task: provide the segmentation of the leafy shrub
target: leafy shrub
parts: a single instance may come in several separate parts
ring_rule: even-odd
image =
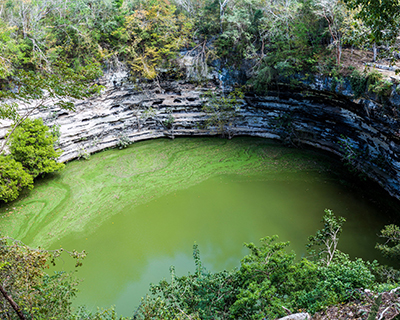
[[[172,267],[171,274],[171,283],[164,280],[151,289],[153,295],[143,300],[137,314],[137,319],[172,319],[183,314],[188,315],[194,319],[220,319],[224,318],[241,319],[272,319],[285,315],[282,305],[294,311],[300,309],[313,313],[327,306],[345,302],[357,295],[359,288],[371,288],[375,282],[375,278],[371,271],[378,264],[365,262],[360,259],[352,261],[349,256],[338,252],[328,266],[325,261],[312,262],[306,259],[296,262],[294,253],[288,253],[286,249],[289,243],[275,242],[277,236],[261,238],[261,245],[257,246],[252,243],[245,245],[251,252],[242,259],[240,270],[225,271],[214,273],[206,271],[202,266],[197,246],[194,249],[196,273],[181,277],[176,277]]]
[[[123,149],[128,147],[128,146],[132,144],[132,142],[126,134],[125,131],[118,136],[117,146],[119,149]]]
[[[170,114],[167,119],[163,122],[163,126],[168,129],[172,129],[174,121],[175,121],[175,118]]]
[[[80,159],[89,160],[90,158],[90,152],[82,145],[80,145],[78,150],[78,154],[77,158]]]
[[[10,242],[7,238],[0,235],[0,284],[7,293],[9,294],[25,315],[26,319],[41,319],[64,320],[69,319],[72,313],[71,304],[71,299],[76,295],[78,282],[72,278],[70,274],[63,272],[59,272],[52,275],[48,275],[44,272],[48,267],[48,262],[54,262],[54,259],[61,254],[62,249],[51,251],[53,252],[37,249],[32,249],[17,241]],[[0,299],[0,318],[5,319],[16,320],[20,319],[5,299]],[[76,252],[70,254],[78,259],[83,255]]]
[[[51,134],[48,127],[44,125],[42,119],[37,119],[33,120],[27,119],[16,128],[9,141],[9,146],[11,155],[16,161],[20,162],[30,175],[34,178],[42,174],[57,171],[64,167],[64,164],[57,162],[57,158],[62,154],[62,150],[54,150],[54,145],[58,138]]]
[[[370,288],[374,283],[375,278],[370,269],[376,265],[359,259],[351,261],[347,255],[340,253],[330,265],[320,265],[315,270],[310,278],[310,285],[312,284],[311,290],[300,290],[296,295],[294,305],[298,308],[303,308],[313,313],[319,311],[325,306],[334,305],[348,300],[353,297],[359,288]]]
[[[182,15],[177,13],[176,8],[167,2],[157,2],[149,1],[141,4],[134,14],[125,17],[125,21],[124,26],[117,31],[121,36],[122,39],[119,51],[125,55],[127,61],[131,68],[132,77],[139,78],[154,79],[159,76],[161,69],[170,68],[174,65],[176,57],[179,51],[187,42],[192,26],[189,20]]]
[[[262,244],[258,247],[252,243],[245,245],[250,250],[250,254],[246,256],[242,259],[241,267],[238,273],[241,279],[239,292],[234,303],[230,309],[231,313],[234,318],[262,318],[262,315],[273,318],[284,315],[284,311],[281,307],[284,303],[286,293],[285,286],[291,269],[294,267],[295,253],[286,253],[286,248],[289,244],[288,242],[284,243],[281,242],[275,243],[277,236],[272,237],[267,237],[260,240]]]
[[[383,77],[381,73],[376,70],[373,70],[367,74],[367,84],[368,88],[375,85],[380,81],[381,81]]]
[[[259,70],[249,82],[253,87],[255,92],[258,94],[263,95],[261,94],[266,94],[268,87],[272,82],[276,76],[276,72],[273,68],[268,65],[263,65]]]
[[[10,156],[0,155],[0,199],[6,202],[15,200],[18,197],[21,190],[26,187],[32,190],[33,186],[33,180],[32,176],[27,173],[24,169],[21,163],[17,162]]]
[[[377,243],[376,248],[381,251],[381,252],[384,257],[399,260],[400,258],[400,227],[396,225],[392,224],[390,225],[386,225],[381,231],[381,235],[379,236],[387,240],[384,244],[378,244]]]
[[[371,85],[369,86],[369,90],[370,90],[376,94],[380,97],[387,97],[391,94],[392,90],[393,83],[387,80],[379,80],[375,85]]]
[[[366,73],[362,73],[356,69],[351,73],[351,74],[349,79],[351,87],[354,93],[354,98],[360,98],[363,94],[364,96],[367,86],[367,78],[365,74]]]

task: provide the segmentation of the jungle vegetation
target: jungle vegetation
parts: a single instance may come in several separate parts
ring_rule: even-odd
[[[373,50],[374,58],[397,59],[400,7],[398,0],[383,0],[375,2],[364,0],[163,0],[0,0],[0,119],[13,122],[5,143],[0,150],[0,201],[13,201],[23,188],[32,188],[34,177],[61,169],[62,165],[56,162],[59,152],[54,149],[57,139],[57,128],[48,129],[41,120],[28,120],[34,110],[55,105],[72,111],[74,99],[84,98],[101,90],[94,82],[104,70],[128,66],[133,81],[161,83],[164,79],[178,79],[185,76],[177,58],[181,53],[190,56],[197,69],[195,81],[202,81],[209,67],[216,64],[230,68],[243,68],[246,61],[251,61],[251,78],[248,85],[257,92],[264,92],[269,84],[281,74],[290,75],[298,72],[327,75],[338,78],[344,73],[351,74],[355,91],[361,96],[369,90],[379,94],[387,91],[388,84],[380,77],[350,69],[343,65],[343,49]],[[368,288],[379,292],[399,285],[399,271],[360,260],[353,260],[335,248],[344,221],[327,210],[323,219],[324,227],[310,238],[310,258],[295,260],[295,254],[286,252],[287,243],[276,242],[276,237],[261,239],[261,245],[247,244],[250,253],[243,258],[240,269],[210,273],[202,267],[198,247],[194,248],[196,273],[178,278],[171,269],[171,282],[163,281],[152,287],[153,295],[145,297],[133,318],[140,319],[273,319],[284,314],[283,306],[294,312],[300,309],[315,313],[329,305],[345,302],[360,296],[360,288]],[[70,303],[76,290],[77,281],[66,274],[48,275],[44,272],[54,253],[31,248],[2,236],[0,243],[0,287],[2,294],[0,316],[5,319],[118,319],[113,309],[92,313],[85,310],[73,311]],[[399,257],[399,227],[387,226],[381,233],[389,242],[376,246],[387,256]],[[17,111],[17,102],[31,106],[24,115]],[[224,107],[210,101],[209,110]]]
[[[288,242],[277,242],[277,236],[261,238],[259,246],[253,243],[244,244],[249,252],[242,260],[239,268],[217,272],[210,272],[203,267],[198,246],[193,246],[193,257],[196,268],[194,273],[183,276],[177,276],[173,266],[170,270],[171,276],[170,281],[164,280],[150,288],[150,294],[143,298],[139,306],[132,306],[132,317],[124,318],[118,316],[113,308],[92,312],[83,307],[75,311],[71,306],[71,302],[77,291],[78,282],[72,274],[61,272],[48,276],[45,271],[49,263],[54,263],[64,249],[50,251],[29,248],[19,241],[5,237],[0,238],[0,290],[4,297],[1,301],[0,315],[1,319],[55,319],[72,320],[95,319],[101,320],[124,319],[275,319],[286,315],[287,310],[293,313],[306,311],[312,314],[323,310],[328,306],[345,303],[357,300],[363,302],[366,288],[378,293],[398,287],[400,279],[400,271],[385,266],[379,265],[377,261],[367,262],[360,259],[353,259],[336,248],[345,222],[344,218],[336,217],[332,211],[327,209],[322,220],[323,227],[309,238],[308,247],[309,255],[301,259],[296,258],[295,252],[288,252]],[[390,241],[376,246],[386,255],[399,260],[398,247],[400,243],[399,230],[397,226],[389,225],[382,231],[381,236]],[[86,253],[68,252],[77,262],[77,266],[81,265]]]

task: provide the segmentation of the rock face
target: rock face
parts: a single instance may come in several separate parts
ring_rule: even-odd
[[[289,315],[279,319],[277,320],[307,320],[311,318],[309,314],[307,313],[297,313],[295,314]]]
[[[321,83],[317,89],[302,89],[285,86],[270,89],[265,96],[248,95],[242,100],[239,115],[229,129],[229,135],[245,135],[276,139],[292,144],[304,144],[328,151],[342,157],[347,164],[356,170],[361,170],[368,176],[377,182],[393,196],[400,199],[400,122],[394,118],[380,115],[378,104],[368,101],[353,102],[349,97],[325,90]],[[127,80],[126,73],[107,74],[104,80],[106,88],[103,94],[76,104],[76,113],[52,108],[35,113],[34,117],[43,117],[46,123],[50,125],[59,124],[61,134],[59,146],[64,152],[59,161],[68,161],[97,151],[122,145],[128,141],[133,142],[146,139],[194,135],[211,135],[217,133],[209,129],[199,129],[208,116],[201,110],[204,101],[201,95],[207,89],[182,81],[170,82],[162,85],[162,89],[158,88],[149,88],[145,90],[137,90],[135,86]],[[5,135],[9,124],[2,122],[0,126],[0,137]]]

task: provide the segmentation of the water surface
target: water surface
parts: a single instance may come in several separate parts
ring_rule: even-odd
[[[1,231],[34,246],[86,250],[89,254],[77,274],[83,280],[76,304],[86,304],[89,308],[106,307],[115,304],[119,314],[131,315],[150,284],[169,277],[169,266],[175,265],[178,276],[194,270],[192,247],[195,242],[199,245],[202,258],[206,267],[214,271],[240,266],[240,260],[246,253],[243,242],[256,242],[262,237],[278,234],[281,241],[291,241],[290,249],[295,251],[299,257],[304,256],[307,237],[321,227],[320,222],[324,209],[328,208],[347,219],[339,248],[351,255],[371,259],[379,257],[374,248],[379,230],[393,219],[388,214],[390,209],[380,204],[380,200],[387,202],[392,201],[377,191],[374,199],[363,189],[371,186],[361,182],[354,187],[354,181],[344,180],[341,166],[329,157],[312,151],[289,149],[277,143],[257,138],[238,138],[231,140],[211,138],[183,138],[172,140],[162,139],[137,143],[125,150],[112,150],[93,155],[89,161],[70,162],[62,173],[40,181],[33,191],[25,195],[23,199],[1,208]],[[57,266],[58,270],[73,268],[73,262],[66,260]]]

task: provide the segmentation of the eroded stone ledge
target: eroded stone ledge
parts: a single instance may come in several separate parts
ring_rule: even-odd
[[[280,140],[295,144],[305,144],[336,154],[344,159],[376,181],[393,196],[400,200],[400,128],[398,120],[377,115],[373,105],[361,101],[355,102],[343,95],[324,91],[298,89],[285,86],[275,89],[271,89],[266,96],[247,95],[243,100],[239,116],[230,130],[231,135],[247,135]],[[163,93],[157,87],[140,93],[135,87],[121,76],[118,81],[107,81],[107,88],[102,95],[76,103],[76,113],[52,108],[35,113],[33,117],[42,117],[48,125],[59,124],[61,134],[59,147],[65,151],[59,160],[64,162],[81,157],[86,153],[91,153],[118,146],[122,138],[127,139],[133,142],[153,138],[195,135],[212,135],[217,134],[211,130],[200,129],[207,115],[202,112],[203,99],[200,95],[206,90],[184,82],[169,83],[169,90]],[[10,124],[2,121],[0,128],[0,136],[4,137]],[[168,129],[163,124],[172,116],[174,120],[172,127]]]

